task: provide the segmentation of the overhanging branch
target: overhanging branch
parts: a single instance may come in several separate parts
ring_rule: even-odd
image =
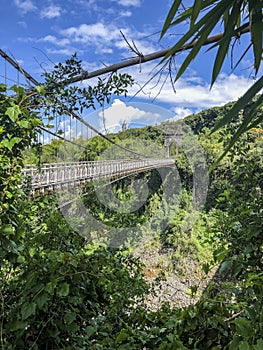
[[[78,82],[96,77],[108,73],[117,71],[117,70],[132,66],[161,58],[168,54],[172,48],[170,46],[169,48],[149,54],[145,55],[137,55],[139,56],[128,60],[99,69],[92,72],[85,72],[69,80],[62,81],[65,84],[69,84]],[[218,42],[223,37],[224,33],[221,33],[214,35],[207,38],[203,45],[207,45]],[[175,52],[176,53],[187,50],[193,48],[197,41],[196,40],[188,44],[183,45],[180,49]],[[250,31],[249,26],[245,27],[239,34],[242,35]]]

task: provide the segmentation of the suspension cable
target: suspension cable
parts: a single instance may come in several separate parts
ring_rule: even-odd
[[[90,124],[88,123],[81,117],[74,112],[69,112],[67,106],[63,105],[65,109],[65,114],[69,115],[68,116],[76,118],[78,120],[97,134],[112,144],[130,153],[140,157],[147,158],[147,155],[136,152],[129,149],[117,143],[102,133]],[[0,48],[0,55],[31,82],[36,86],[41,85],[41,83],[40,83],[21,67],[18,63],[2,50]],[[68,142],[69,140],[65,138],[60,135],[58,135],[45,128],[41,126],[40,129],[41,129],[50,134],[54,136],[56,136]],[[78,145],[80,146],[88,150],[87,146]],[[71,143],[76,144],[74,142],[70,140]]]

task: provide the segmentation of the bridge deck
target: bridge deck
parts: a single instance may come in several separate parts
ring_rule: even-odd
[[[157,168],[174,166],[174,160],[170,159],[142,159],[140,160],[110,160],[60,163],[44,164],[39,169],[34,165],[26,165],[22,172],[25,179],[29,177],[31,182],[32,190],[31,189],[32,195],[48,193],[56,190],[60,190],[66,187],[78,185],[93,181],[93,180],[103,178],[110,178],[126,176],[134,173],[138,173]]]

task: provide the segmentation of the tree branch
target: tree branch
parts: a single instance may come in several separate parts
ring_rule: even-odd
[[[134,58],[115,64],[96,70],[92,72],[85,72],[69,80],[66,80],[61,83],[65,84],[69,84],[78,82],[96,77],[107,73],[116,71],[120,69],[132,66],[150,61],[163,57],[172,49],[170,46],[169,48],[149,54],[145,55],[141,54]],[[215,35],[208,37],[204,44],[207,45],[218,42],[223,37],[224,33],[220,33]],[[192,49],[198,40],[193,41],[193,42],[183,45],[176,53],[187,50]],[[242,35],[249,32],[250,30],[249,26],[245,27],[239,34]]]

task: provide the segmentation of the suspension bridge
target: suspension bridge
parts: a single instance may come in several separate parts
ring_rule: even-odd
[[[45,163],[40,166],[32,164],[27,164],[22,171],[23,177],[25,183],[30,183],[31,195],[36,195],[50,193],[54,191],[59,191],[72,186],[79,186],[98,179],[116,179],[155,169],[174,166],[174,160],[169,158],[169,139],[165,140],[166,153],[166,157],[153,159],[137,153],[114,142],[91,125],[84,119],[80,116],[71,112],[60,117],[54,117],[55,122],[54,129],[44,126],[40,127],[40,131],[38,134],[38,143],[43,145],[51,143],[52,140],[59,139],[65,142],[81,148],[88,152],[87,147],[76,142],[78,135],[84,135],[88,138],[95,135],[99,135],[123,150],[127,153],[127,159],[90,161]],[[38,81],[22,68],[15,58],[0,49],[0,55],[2,66],[2,71],[0,75],[1,82],[8,86],[15,84],[27,88],[31,88],[40,85]]]
[[[71,186],[78,186],[99,179],[104,179],[122,178],[134,174],[164,167],[170,167],[174,166],[174,161],[171,159],[145,159],[133,160],[130,159],[126,160],[114,160],[78,162],[68,162],[44,164],[39,168],[33,165],[26,165],[23,171],[23,176],[25,180],[29,177],[31,184],[31,194],[34,196],[40,194],[50,193],[54,191],[62,190]]]

